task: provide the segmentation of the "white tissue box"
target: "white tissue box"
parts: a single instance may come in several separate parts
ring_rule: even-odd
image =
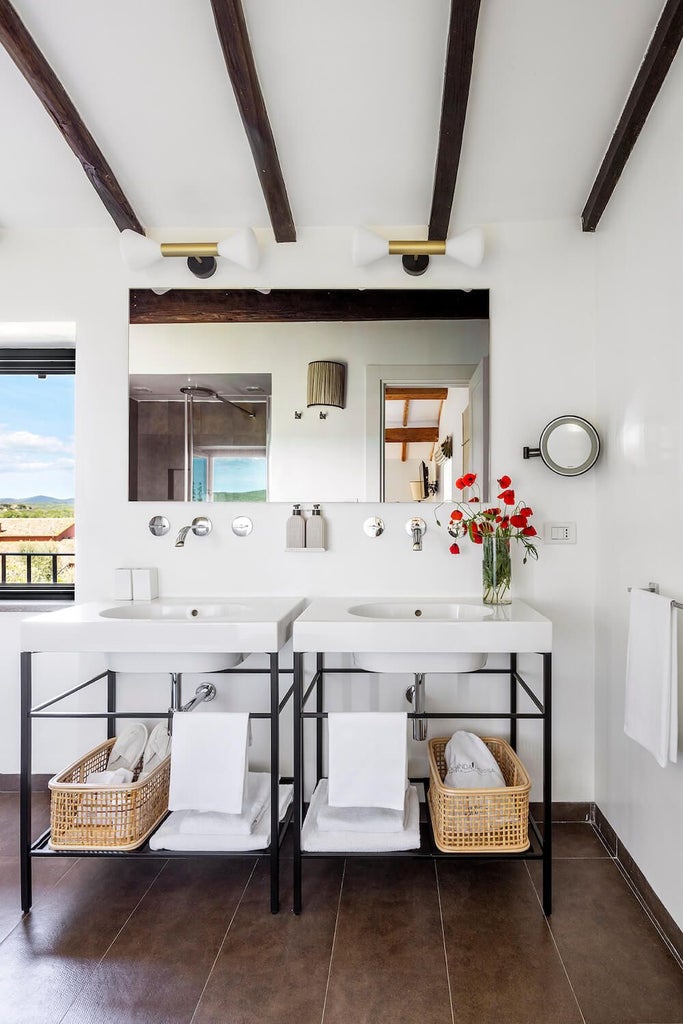
[[[129,601],[133,599],[132,575],[131,569],[123,568],[118,568],[114,570],[114,599],[117,600]]]
[[[149,601],[158,597],[158,572],[156,568],[134,568],[132,571],[132,597],[134,601]]]

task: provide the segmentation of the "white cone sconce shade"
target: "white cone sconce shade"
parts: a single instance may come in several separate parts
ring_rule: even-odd
[[[332,361],[315,361],[308,364],[307,387],[307,406],[332,406],[345,409],[346,364]]]
[[[196,276],[206,277],[215,272],[215,257],[220,256],[249,270],[255,270],[259,263],[259,250],[255,234],[251,228],[245,228],[229,238],[215,243],[160,243],[129,229],[123,229],[120,238],[120,248],[123,261],[129,269],[136,271],[150,267],[165,257],[173,256],[187,258],[189,267]]]
[[[445,255],[472,268],[480,267],[484,254],[484,234],[480,228],[473,228],[459,235],[445,241],[433,240],[402,240],[390,241],[364,228],[359,228],[354,233],[352,245],[352,260],[355,266],[365,266],[388,255],[397,255],[429,257],[433,255]]]

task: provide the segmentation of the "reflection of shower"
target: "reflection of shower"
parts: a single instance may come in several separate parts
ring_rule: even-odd
[[[194,425],[193,406],[195,398],[214,398],[237,409],[250,418],[255,418],[255,413],[251,410],[243,407],[221,396],[211,389],[203,386],[193,385],[187,385],[180,388],[180,392],[185,396],[184,437],[184,501],[193,501],[193,481]]]

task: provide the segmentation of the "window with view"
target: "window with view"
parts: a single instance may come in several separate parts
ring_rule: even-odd
[[[75,355],[73,349],[0,348],[0,599],[33,598],[73,598],[75,566],[74,472],[73,436],[74,430],[74,385]]]

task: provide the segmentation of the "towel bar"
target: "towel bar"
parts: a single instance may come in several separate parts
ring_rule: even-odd
[[[634,589],[640,589],[657,594],[659,594],[659,584],[651,582],[647,587],[639,588]],[[671,598],[671,605],[675,608],[681,610],[683,609],[683,603],[678,602]],[[628,592],[630,592],[635,588],[627,587]]]

